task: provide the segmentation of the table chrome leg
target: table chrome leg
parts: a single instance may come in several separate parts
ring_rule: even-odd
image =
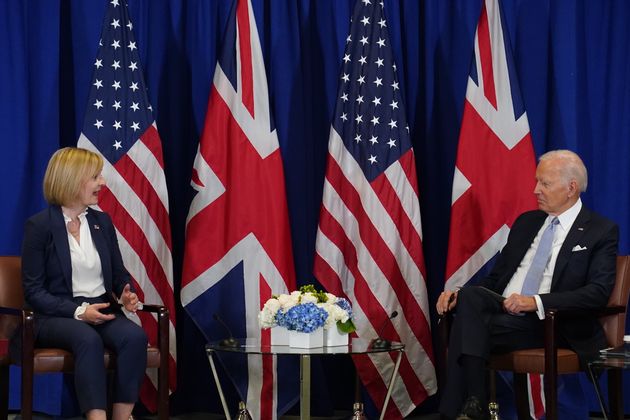
[[[594,368],[589,364],[587,371],[593,384],[595,388],[596,394],[600,407],[602,414],[604,420],[608,420],[607,411],[604,404],[600,387],[599,381],[593,371]]]
[[[208,358],[211,368],[215,382],[220,398],[225,415],[227,420],[231,420],[231,417],[229,411],[221,385],[218,376],[216,368],[214,363],[213,358],[214,351],[207,351]]]
[[[310,390],[311,378],[311,372],[310,355],[306,354],[302,354],[300,357],[300,420],[310,420],[310,404],[311,394]]]
[[[402,356],[404,352],[404,349],[399,349],[398,352],[398,356],[395,362],[394,369],[391,376],[387,390],[386,396],[384,401],[382,411],[380,416],[380,420],[383,420],[384,418],[388,403],[396,380],[396,376],[398,372],[401,361]]]

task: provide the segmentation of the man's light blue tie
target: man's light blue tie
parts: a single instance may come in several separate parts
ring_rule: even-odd
[[[530,267],[526,275],[522,288],[521,294],[523,295],[530,296],[538,294],[538,292],[545,268],[550,260],[552,245],[554,237],[555,229],[559,221],[557,217],[554,217],[544,231],[533,259]]]

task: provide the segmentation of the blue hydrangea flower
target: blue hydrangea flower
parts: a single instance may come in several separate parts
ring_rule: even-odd
[[[278,312],[277,317],[278,325],[282,326],[290,330],[307,333],[310,333],[323,326],[328,316],[327,311],[310,302],[303,304],[297,305],[291,308],[284,313],[281,311]]]

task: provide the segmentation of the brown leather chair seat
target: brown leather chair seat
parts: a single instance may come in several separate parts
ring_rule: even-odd
[[[0,418],[8,418],[8,395],[9,365],[14,364],[21,364],[21,383],[22,388],[21,417],[25,420],[32,420],[33,375],[37,373],[73,373],[74,361],[71,353],[61,349],[51,348],[34,348],[33,337],[33,312],[23,309],[24,303],[21,279],[21,258],[16,256],[0,256],[0,341],[6,344],[17,328],[22,328],[22,351],[21,360],[12,360],[5,346],[4,352],[0,346]],[[168,367],[169,343],[168,336],[169,312],[164,306],[144,304],[142,311],[155,313],[158,320],[156,347],[151,346],[147,347],[147,368],[158,368],[158,374],[158,420],[165,420],[169,418],[168,381]],[[115,356],[106,350],[104,354],[105,367],[113,369]]]

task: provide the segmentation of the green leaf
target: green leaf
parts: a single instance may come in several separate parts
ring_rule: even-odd
[[[345,322],[338,321],[337,323],[337,327],[340,332],[345,333],[351,333],[356,331],[356,328],[354,324],[351,319],[349,319]]]

